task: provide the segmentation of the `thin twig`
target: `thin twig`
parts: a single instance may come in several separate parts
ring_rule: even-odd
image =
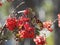
[[[14,9],[12,13],[14,13],[16,9],[25,3],[26,2],[22,2],[18,5],[17,5],[15,9]]]
[[[52,23],[51,27],[55,22],[59,19],[55,19]]]

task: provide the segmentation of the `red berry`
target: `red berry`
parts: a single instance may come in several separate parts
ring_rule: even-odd
[[[58,25],[60,28],[60,14],[58,14]]]
[[[51,33],[53,31],[52,28],[48,28],[48,29]]]
[[[29,18],[22,16],[20,18],[21,21],[25,22],[29,22]]]
[[[60,19],[60,14],[58,14],[58,18]]]
[[[2,6],[2,2],[0,2],[0,8]]]
[[[27,32],[24,30],[23,29],[20,33],[20,38],[28,38],[28,32]]]
[[[30,25],[27,21],[24,25],[24,28],[27,30],[30,26]]]
[[[28,29],[26,30],[30,31],[34,31],[34,28],[32,27],[28,27]]]
[[[24,9],[24,15],[28,15],[30,11],[28,10],[30,9],[26,9],[25,11]]]
[[[27,17],[23,18],[24,23],[25,22],[29,22],[29,18],[25,18]]]
[[[24,23],[22,20],[18,20],[17,22],[17,26],[20,30],[21,29]]]
[[[34,32],[31,32],[30,34],[30,38],[34,38],[35,36]]]

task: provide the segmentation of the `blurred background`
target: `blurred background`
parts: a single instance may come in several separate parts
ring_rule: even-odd
[[[17,5],[23,1],[26,3],[24,5],[20,6],[18,9],[16,9],[16,13],[17,11],[23,10],[29,7],[31,7],[35,11],[36,11],[39,19],[39,20],[41,20],[43,23],[44,21],[52,21],[52,22],[57,18],[57,14],[60,13],[60,5],[59,4],[60,4],[60,0],[15,0],[13,2],[9,2],[5,0],[1,0],[2,1],[3,5],[0,7],[0,27],[2,27],[4,24],[10,13],[12,13],[12,12],[16,7]],[[55,28],[54,28],[54,31],[52,33],[48,33],[49,35],[47,35],[47,45],[59,45],[60,44],[60,39],[59,39],[60,35],[59,35],[60,34],[59,27],[57,26],[57,21],[53,25]],[[6,45],[9,45],[9,43],[6,43]],[[11,45],[13,45],[12,43]],[[10,40],[8,41],[9,42]],[[19,15],[19,14],[18,14]],[[55,26],[54,25],[55,25]],[[59,40],[59,41],[58,41]],[[13,41],[14,42],[14,41]]]

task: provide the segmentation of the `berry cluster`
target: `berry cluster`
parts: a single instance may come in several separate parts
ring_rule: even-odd
[[[16,26],[17,20],[16,18],[8,18],[6,22],[6,27],[11,31],[13,31],[14,30]]]
[[[58,14],[58,25],[60,28],[60,14]]]
[[[36,44],[37,45],[45,45],[46,41],[46,38],[42,36],[36,36],[36,39],[35,37],[34,41]]]
[[[31,32],[24,30],[20,31],[19,30],[20,38],[34,38],[35,36],[34,37],[34,32],[31,31]]]
[[[23,27],[24,24],[29,22],[29,18],[22,16],[21,16],[18,21],[17,24],[17,26],[19,29]]]
[[[18,37],[23,38],[34,38],[35,37],[34,30],[35,30],[33,26],[31,26],[30,21],[30,20],[27,16],[28,13],[27,12],[25,9],[24,14],[26,14],[26,15],[25,15],[22,16],[17,19],[15,18],[8,18],[6,22],[6,27],[11,31],[13,31],[16,27],[18,30],[18,32],[20,36]],[[25,12],[26,11],[26,13]]]
[[[51,27],[52,23],[49,21],[45,21],[47,22],[43,22],[43,27],[46,28],[51,32],[53,31]]]
[[[21,16],[18,21],[17,25],[20,31],[19,30],[20,38],[34,38],[34,27],[31,26],[29,22],[29,18],[22,16]]]
[[[18,20],[15,18],[8,18],[6,22],[6,27],[11,31],[12,31],[17,27],[19,31],[20,37],[21,38],[34,38],[34,29],[35,31],[34,27],[32,27],[29,23],[29,18],[21,16]]]

